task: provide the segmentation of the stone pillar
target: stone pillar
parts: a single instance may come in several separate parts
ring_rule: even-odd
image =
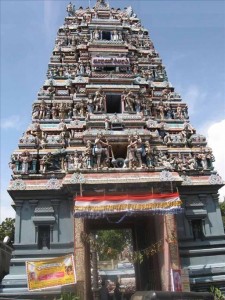
[[[59,240],[59,229],[60,223],[59,225],[60,220],[59,215],[59,210],[60,200],[58,199],[55,199],[51,200],[51,203],[54,209],[54,211],[56,223],[54,226],[56,226],[56,231],[55,233],[54,228],[55,227],[51,226],[51,236],[52,242],[57,242],[58,244]]]
[[[21,241],[21,212],[23,204],[23,200],[18,200],[20,201],[15,201],[16,205],[16,212],[15,229],[15,244],[19,244]]]
[[[165,217],[166,235],[166,239],[168,246],[169,263],[170,269],[181,269],[180,262],[179,252],[178,245],[178,239],[177,232],[175,215],[166,215]],[[168,289],[170,290],[172,289],[172,285],[171,278],[169,278],[169,282],[170,282]]]
[[[170,255],[170,263],[172,268],[176,269],[180,269],[180,260],[178,246],[178,241],[176,223],[175,216],[173,215],[166,215],[165,218],[166,225],[167,231],[167,241],[169,245]]]
[[[89,300],[87,299],[86,280],[87,275],[86,272],[87,267],[86,269],[85,251],[85,247],[81,240],[81,233],[85,231],[84,220],[85,219],[75,218],[74,221],[74,249],[75,265],[77,280],[77,284],[76,286],[78,295],[80,295],[82,300]]]
[[[30,206],[32,210],[32,214],[34,217],[34,212],[36,207],[38,203],[38,200],[32,199],[30,199],[29,202]],[[37,246],[37,239],[38,227],[39,226],[35,225],[35,232],[33,241]]]

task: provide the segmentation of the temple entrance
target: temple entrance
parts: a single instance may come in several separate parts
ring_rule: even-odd
[[[132,294],[137,290],[142,290],[151,289],[160,290],[161,288],[160,277],[158,263],[158,257],[157,253],[154,255],[143,254],[145,253],[141,251],[149,248],[151,244],[155,243],[156,238],[154,232],[154,216],[148,217],[129,217],[124,220],[121,219],[121,215],[116,215],[108,219],[87,220],[87,227],[89,234],[94,240],[98,249],[92,246],[89,247],[90,257],[89,267],[91,271],[89,273],[90,290],[96,289],[96,284],[100,289],[102,281],[106,283],[109,293],[113,298],[113,292],[117,283],[119,284],[123,299],[130,299]],[[120,236],[124,237],[122,249],[118,247]],[[117,239],[113,244],[113,240],[117,235]],[[115,252],[115,248],[122,251]],[[115,236],[110,238],[110,233]],[[92,299],[92,293],[90,293],[90,299]],[[101,238],[105,236],[105,240]],[[138,252],[141,255],[138,257]]]

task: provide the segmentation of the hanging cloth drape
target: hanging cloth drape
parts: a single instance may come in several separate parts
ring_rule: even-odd
[[[108,216],[114,214],[122,213],[128,216],[130,215],[151,214],[149,213],[158,214],[176,214],[182,212],[181,201],[178,193],[169,193],[167,194],[125,194],[115,195],[93,196],[77,196],[74,198],[75,202],[74,211],[74,216],[78,218],[96,218]]]

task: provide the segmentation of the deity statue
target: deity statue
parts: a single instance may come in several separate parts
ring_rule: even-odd
[[[59,118],[61,119],[65,119],[66,115],[66,104],[62,102],[61,102],[59,106]]]
[[[207,150],[206,151],[206,155],[207,169],[209,169],[213,170],[213,163],[215,160],[215,158],[213,154],[211,149]]]
[[[186,168],[190,170],[192,170],[196,169],[196,161],[195,157],[190,154],[189,155],[188,159],[187,157],[186,160]]]
[[[149,141],[147,141],[144,143],[144,147],[146,158],[146,163],[147,167],[151,167],[149,168],[153,167],[153,153],[151,148],[150,145]]]
[[[19,155],[19,161],[20,161],[22,165],[22,169],[21,173],[24,174],[28,174],[29,172],[29,166],[33,159],[32,160],[32,156],[29,151],[25,151],[20,154],[22,155]]]
[[[100,112],[104,110],[104,106],[106,98],[105,94],[101,87],[95,92],[94,100],[93,100],[95,107],[95,111],[97,112],[101,111]]]
[[[128,141],[129,141],[129,145],[127,147],[127,158],[129,162],[129,168],[133,169],[134,168],[138,167],[141,168],[142,166],[142,157],[144,153],[144,148],[142,144],[142,140],[140,136],[136,134],[136,135],[129,136]]]
[[[114,41],[118,41],[119,40],[119,36],[117,30],[114,30],[112,34],[112,40]]]
[[[125,110],[132,112],[134,111],[134,109],[135,97],[132,91],[128,91],[127,88],[123,93],[122,97],[124,102],[125,108]]]
[[[157,108],[158,114],[160,119],[164,119],[165,110],[164,105],[162,101],[160,101],[157,106]]]
[[[94,102],[92,97],[89,93],[87,103],[87,109],[88,113],[93,113],[94,109]]]
[[[63,143],[64,148],[65,147],[68,147],[70,137],[70,133],[68,129],[66,124],[65,123],[60,134],[60,138]]]
[[[106,116],[105,120],[104,124],[105,122],[105,130],[109,130],[110,128],[110,120],[108,116]]]
[[[136,94],[134,101],[135,107],[135,111],[138,113],[142,112],[141,111],[142,106],[142,102],[139,96],[137,95]]]
[[[40,108],[38,104],[38,107],[36,104],[33,108],[32,113],[32,119],[38,119],[39,117]]]
[[[182,108],[180,104],[178,104],[176,110],[176,118],[179,119],[183,119],[183,117]]]
[[[94,143],[93,152],[96,157],[96,161],[97,169],[101,169],[104,166],[109,166],[110,160],[110,151],[113,157],[112,151],[112,147],[111,146],[106,139],[104,139],[101,133],[98,133]]]
[[[59,107],[58,103],[53,102],[52,107],[52,119],[54,120],[58,119],[59,113]]]
[[[174,158],[167,153],[160,152],[159,154],[158,161],[160,165],[161,163],[161,167],[162,166],[167,170],[172,170],[170,171],[174,170],[175,166],[174,165],[174,160],[175,162]]]
[[[52,99],[54,98],[55,92],[55,87],[53,86],[53,82],[54,81],[50,80],[50,85],[47,89],[46,95],[49,95],[49,98]]]
[[[15,174],[17,169],[16,167],[16,163],[18,160],[18,156],[16,154],[12,154],[11,157],[11,159],[9,163],[8,164],[9,166],[12,170],[13,174]]]
[[[53,166],[53,162],[52,160],[53,156],[51,152],[48,152],[47,154],[42,157],[42,159],[40,159],[40,172],[42,173],[46,173],[47,169],[52,166]]]
[[[75,170],[80,170],[82,166],[82,160],[80,156],[81,155],[79,155],[77,150],[75,150],[73,160],[73,165]]]
[[[87,65],[86,68],[86,74],[89,76],[91,76],[91,69],[90,65]]]
[[[174,118],[173,111],[171,105],[167,103],[165,106],[165,115],[166,119],[173,119]]]
[[[87,168],[87,169],[91,169],[93,166],[93,149],[92,144],[90,140],[89,139],[86,143],[86,148],[84,153],[84,157],[85,165]]]
[[[100,37],[98,29],[95,29],[93,33],[93,39],[95,40],[99,40]]]
[[[185,119],[189,119],[188,110],[188,105],[185,105],[183,109],[182,110],[183,115]]]

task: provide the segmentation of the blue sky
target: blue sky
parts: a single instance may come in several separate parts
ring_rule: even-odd
[[[188,103],[191,122],[198,131],[206,135],[217,159],[215,166],[221,175],[225,178],[225,133],[225,1],[207,0],[149,0],[143,1],[109,0],[111,7],[122,8],[131,5],[138,16],[142,21],[143,26],[149,30],[150,36],[166,67],[169,80],[181,95],[184,101]],[[63,24],[66,13],[66,6],[69,1],[31,0],[22,1],[18,0],[1,0],[1,19],[0,23],[1,39],[0,67],[1,71],[1,113],[0,176],[1,183],[0,222],[7,217],[14,217],[14,211],[10,208],[11,201],[6,191],[11,175],[11,171],[8,166],[11,154],[17,147],[19,139],[30,123],[32,104],[45,78],[48,64],[58,29]],[[73,1],[76,8],[88,6],[89,0]],[[95,5],[95,0],[91,0],[91,5]]]

